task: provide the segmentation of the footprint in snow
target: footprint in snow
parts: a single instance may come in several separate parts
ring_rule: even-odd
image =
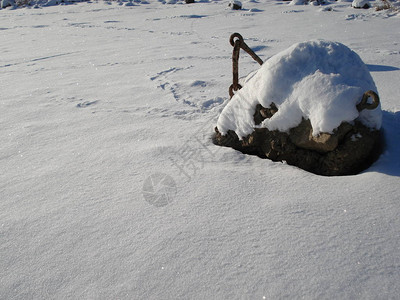
[[[204,81],[198,80],[195,81],[189,86],[194,87],[200,86],[202,87],[206,87],[207,85],[208,84]]]
[[[223,98],[215,96],[214,88],[219,86],[212,80],[181,80],[186,77],[190,78],[192,75],[191,69],[194,67],[192,66],[186,68],[172,67],[168,69],[162,70],[154,75],[148,77],[150,80],[157,84],[157,87],[171,94],[174,99],[178,102],[197,111],[203,111],[212,109],[220,105],[224,102]],[[187,71],[187,76],[184,75]]]
[[[224,101],[225,100],[221,97],[216,97],[216,98],[208,100],[202,103],[202,108],[205,109],[210,109],[216,106],[221,105]]]
[[[77,104],[76,107],[79,108],[85,108],[89,106],[93,105],[99,102],[100,101],[97,100],[93,101],[85,101]]]
[[[46,28],[50,26],[48,25],[34,25],[36,26],[32,26],[32,28]]]

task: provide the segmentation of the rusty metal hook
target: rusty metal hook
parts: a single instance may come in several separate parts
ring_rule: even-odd
[[[234,91],[236,91],[242,88],[242,87],[239,83],[238,66],[240,49],[242,49],[248,53],[251,57],[261,65],[263,64],[263,61],[255,54],[253,50],[252,51],[244,41],[243,37],[238,33],[233,33],[230,37],[230,44],[234,47],[232,55],[232,62],[233,78],[233,82],[231,86],[229,88],[229,94],[231,99],[234,95]]]
[[[378,106],[380,102],[379,96],[374,91],[370,90],[363,94],[362,99],[359,104],[356,105],[358,111],[360,112],[365,109],[372,110],[378,107]],[[370,96],[372,99],[372,103],[368,103],[368,100]]]

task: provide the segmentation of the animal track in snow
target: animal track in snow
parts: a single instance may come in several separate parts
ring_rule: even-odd
[[[213,97],[209,90],[217,85],[214,80],[193,80],[189,79],[185,80],[176,80],[175,77],[179,75],[179,78],[185,78],[181,73],[193,69],[193,65],[186,68],[173,67],[159,72],[155,75],[150,77],[150,80],[156,82],[158,87],[172,94],[175,100],[188,106],[198,109],[202,111],[211,109],[222,104],[225,100],[220,97]],[[194,75],[190,71],[190,75],[186,76],[187,79]]]
[[[92,105],[96,104],[100,101],[96,100],[94,101],[85,101],[77,104],[76,107],[79,108],[85,108]]]
[[[172,67],[168,69],[160,72],[155,75],[156,76],[150,77],[150,80],[154,81],[155,80],[159,78],[164,76],[169,73],[175,73],[175,72],[190,68],[192,67],[184,68],[180,68]]]
[[[199,15],[191,14],[193,15],[188,15],[170,16],[160,18],[146,19],[146,21],[160,21],[162,20],[182,18],[183,19],[197,19],[206,18],[209,16],[207,15]]]
[[[50,26],[48,25],[34,25],[36,26],[32,26],[32,28],[46,28]]]
[[[295,13],[301,13],[305,11],[303,10],[289,10],[281,12],[284,14]]]
[[[89,23],[85,22],[80,22],[76,23],[68,23],[68,26],[75,27],[84,28],[88,28],[95,27],[95,26]]]

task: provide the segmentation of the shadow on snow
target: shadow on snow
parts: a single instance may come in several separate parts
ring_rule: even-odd
[[[383,115],[382,126],[385,142],[385,144],[383,152],[379,158],[366,172],[378,172],[393,176],[397,176],[400,177],[400,111],[395,112],[383,111]]]
[[[390,66],[380,65],[367,64],[367,67],[370,72],[382,72],[395,71],[400,70],[400,68]]]

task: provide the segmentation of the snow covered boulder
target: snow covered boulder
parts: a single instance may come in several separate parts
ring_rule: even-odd
[[[358,8],[361,9],[359,8],[367,9],[371,7],[369,0],[354,0],[352,3],[352,7],[354,8]]]
[[[1,0],[0,3],[0,8],[5,8],[10,6],[14,6],[15,5],[15,1],[13,0]]]
[[[381,136],[380,132],[382,113],[375,85],[368,69],[357,54],[341,43],[317,40],[297,44],[267,60],[258,71],[254,72],[241,82],[243,88],[237,91],[220,115],[213,140],[218,145],[232,147],[243,152],[269,158],[275,161],[283,161],[317,174],[326,175],[345,175],[358,173],[370,165],[377,157],[381,143]]]

